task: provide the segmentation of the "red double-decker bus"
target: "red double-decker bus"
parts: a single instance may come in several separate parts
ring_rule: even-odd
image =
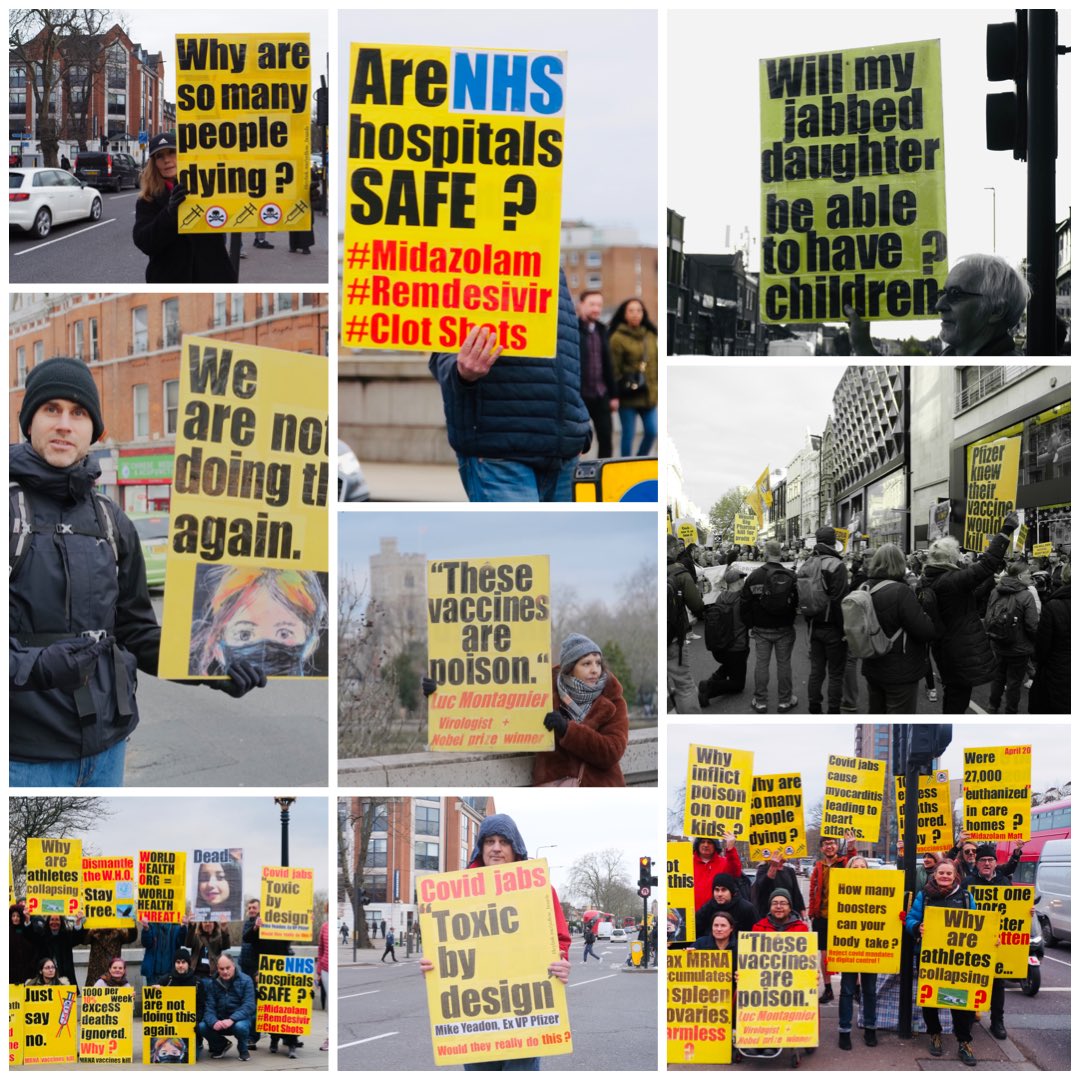
[[[1031,807],[1031,840],[1025,845],[1021,861],[1013,877],[1015,884],[1034,884],[1037,865],[1046,842],[1050,840],[1071,838],[1071,797]],[[1007,863],[1015,846],[1009,841],[997,844],[997,857],[999,864]]]

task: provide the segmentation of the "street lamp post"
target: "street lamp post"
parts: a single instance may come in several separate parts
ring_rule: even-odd
[[[992,252],[996,255],[996,188],[991,186],[986,186],[982,189],[991,191],[992,195],[992,244],[993,242]]]
[[[289,866],[289,838],[288,834],[290,818],[290,807],[296,801],[295,797],[274,797],[274,801],[279,807],[281,811],[281,866]]]

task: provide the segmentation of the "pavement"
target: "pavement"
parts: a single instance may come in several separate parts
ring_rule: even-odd
[[[372,501],[411,502],[451,502],[464,503],[468,501],[456,465],[374,462],[365,461],[362,467],[369,486]],[[338,504],[342,507],[354,504]]]

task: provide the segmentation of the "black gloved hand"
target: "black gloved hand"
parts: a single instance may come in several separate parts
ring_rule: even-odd
[[[422,691],[425,697],[429,697],[434,693],[437,688],[436,682],[428,676],[423,676],[420,683]]]
[[[186,198],[188,193],[185,186],[181,183],[176,183],[170,192],[168,200],[168,209],[175,212],[179,206]]]
[[[546,729],[550,730],[555,732],[556,736],[561,738],[566,732],[568,725],[568,720],[560,711],[554,711],[546,714],[543,722]]]
[[[1011,534],[1019,528],[1019,518],[1015,511],[1010,511],[1006,516],[1003,523],[1001,531],[1007,535]]]
[[[228,678],[224,680],[209,680],[207,684],[236,698],[241,698],[253,689],[266,687],[267,683],[267,675],[248,661],[240,660],[234,660],[226,672]]]
[[[56,642],[43,648],[34,665],[29,681],[36,689],[55,689],[71,693],[86,683],[93,671],[100,656],[111,650],[113,639],[107,636],[96,642],[87,636]]]

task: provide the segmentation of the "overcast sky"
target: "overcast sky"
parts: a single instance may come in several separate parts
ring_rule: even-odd
[[[281,865],[281,834],[280,811],[271,796],[233,798],[194,791],[185,797],[126,797],[105,800],[114,813],[77,838],[92,846],[99,856],[131,856],[137,860],[139,850],[152,849],[192,852],[196,847],[241,847],[244,852],[244,895],[257,895],[263,865]],[[315,868],[314,887],[317,892],[329,890],[327,798],[301,795],[291,807],[289,835],[290,865]],[[192,869],[188,862],[189,899]]]
[[[754,773],[763,774],[801,772],[806,807],[822,799],[828,754],[854,754],[854,724],[806,723],[797,725],[676,725],[668,729],[668,806],[675,806],[675,793],[684,785],[690,744],[697,744],[752,751]],[[1032,788],[1036,792],[1071,780],[1070,735],[1067,725],[1017,724],[1014,718],[996,722],[954,724],[952,741],[939,765],[949,771],[950,780],[963,778],[962,750],[968,748],[1010,745],[1032,745]]]
[[[993,196],[985,187],[997,188],[997,252],[1017,264],[1026,252],[1026,166],[1007,153],[985,150],[985,94],[1011,90],[1012,83],[987,83],[985,72],[985,28],[989,23],[1014,21],[1014,10],[872,10],[778,10],[755,5],[754,10],[672,13],[668,26],[668,206],[685,216],[685,249],[693,254],[725,251],[725,227],[730,225],[735,236],[748,226],[753,237],[760,237],[760,114],[758,100],[758,64],[761,59],[940,38],[941,50],[948,241],[952,260],[963,254],[993,250]],[[1068,216],[1070,203],[1070,56],[1059,60],[1059,141],[1056,221]],[[940,328],[937,319],[875,323],[874,334],[885,337],[932,336]],[[1071,20],[1067,10],[1059,18],[1059,42],[1071,44]],[[752,248],[751,269],[759,270],[759,247]]]
[[[579,219],[598,226],[633,226],[640,244],[655,245],[658,239],[658,35],[656,10],[620,11],[550,10],[344,11],[338,41],[338,62],[343,85],[347,86],[351,42],[567,51],[566,125],[562,204],[562,219]],[[337,120],[339,146],[346,146],[347,93],[342,89]]]
[[[655,512],[621,513],[616,527],[610,512],[596,513],[545,510],[540,513],[517,511],[397,511],[377,513],[366,510],[339,514],[338,550],[341,573],[351,570],[359,584],[365,584],[369,576],[369,556],[378,552],[381,537],[397,537],[399,552],[424,554],[425,558],[472,558],[517,555],[550,555],[552,592],[557,596],[568,588],[574,589],[581,603],[596,598],[610,600],[616,588],[640,567],[646,558],[654,568],[658,557],[658,527]]]
[[[667,430],[678,451],[687,494],[706,513],[722,494],[736,485],[751,485],[767,465],[773,469],[786,468],[804,443],[806,430],[820,436],[832,407],[832,397],[847,365],[827,364],[782,368],[758,360],[754,367],[669,365],[667,381]]]

